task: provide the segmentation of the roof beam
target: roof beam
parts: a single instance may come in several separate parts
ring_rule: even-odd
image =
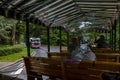
[[[60,20],[56,20],[53,22],[57,23],[62,24],[70,21],[76,19],[81,19],[79,18],[83,15],[78,15],[80,16],[74,16],[64,19]]]
[[[69,14],[74,14],[73,15],[80,12],[77,12],[79,11],[73,10],[71,11],[70,11],[66,13],[59,15],[55,16],[58,18],[69,16]],[[49,17],[48,17],[48,19],[53,19]],[[74,12],[75,13],[73,13],[73,12]]]
[[[82,2],[116,2],[118,0],[77,0],[75,1]]]
[[[67,15],[63,17],[59,17],[54,21],[58,21],[62,20],[73,17],[78,16],[79,12],[75,12],[77,13],[73,13],[73,15],[68,15],[67,17]]]
[[[111,6],[115,6],[120,5],[120,2],[100,2],[102,3],[98,2],[76,2],[76,4],[84,5],[82,4],[87,5],[98,5],[105,6],[103,5]]]
[[[39,10],[35,12],[35,14],[39,14],[40,12],[45,11],[48,9],[50,8],[48,7],[54,6],[56,4],[61,2],[63,0],[59,0],[52,2],[53,3],[46,5],[48,6],[45,6]]]
[[[75,10],[75,8],[74,7],[70,7],[70,8],[67,9],[67,8],[64,10],[59,10],[59,12],[55,12],[55,11],[51,13],[50,13],[47,15],[44,16],[48,17],[53,18],[53,17],[61,15],[70,11]]]
[[[47,0],[49,1],[43,2],[45,1],[37,2],[31,7],[25,10],[26,11],[28,11],[23,14],[29,14],[34,13],[39,10],[43,7],[49,4],[50,2],[51,4],[51,0]]]
[[[71,8],[74,4],[69,4],[71,5],[68,5],[57,10],[46,15],[46,16],[47,17],[52,15],[56,15],[57,13],[60,14],[60,13],[63,14],[62,12],[66,12],[68,10],[71,10]],[[40,15],[42,14],[46,14],[42,12],[38,15],[39,14],[34,14],[40,16],[45,16],[45,15]],[[72,7],[72,9],[73,9],[73,8]],[[70,8],[70,9],[69,9],[69,8]]]

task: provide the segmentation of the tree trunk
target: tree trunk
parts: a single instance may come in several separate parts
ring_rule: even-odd
[[[15,43],[15,36],[16,26],[14,26],[12,27],[11,36],[11,45],[14,45]]]

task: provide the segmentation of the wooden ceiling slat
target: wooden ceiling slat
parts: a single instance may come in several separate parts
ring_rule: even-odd
[[[100,23],[102,23],[109,18],[114,20],[117,14],[118,9],[119,11],[120,1],[118,0],[7,0],[3,1],[0,1],[0,10],[4,12],[0,12],[0,15],[4,15],[5,17],[7,10],[8,12],[7,16],[15,18],[14,14],[12,14],[12,12],[16,12],[16,17],[20,18],[22,14],[24,19],[26,15],[29,16],[33,15],[31,16],[34,17],[30,19],[32,19],[36,18],[36,20],[40,20],[42,23],[42,20],[47,19],[45,20],[50,21],[52,22],[56,17],[56,21],[54,23],[56,27],[57,24],[62,25],[67,23],[68,22],[72,22],[68,24],[68,25],[72,23],[73,22],[77,24],[78,24],[79,21],[83,21],[84,23],[85,19],[87,21],[92,21],[90,17],[94,18],[94,20],[100,19],[101,20],[97,22]],[[82,16],[80,15],[84,16],[84,20],[78,19],[77,16]],[[72,20],[74,21],[71,21]]]

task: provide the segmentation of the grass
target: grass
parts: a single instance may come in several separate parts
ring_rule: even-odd
[[[20,59],[24,56],[27,56],[27,48],[23,48],[25,49],[21,52],[12,54],[5,56],[0,56],[0,60],[1,62],[5,61],[10,62],[11,61],[15,61]],[[31,51],[32,53],[32,50]]]

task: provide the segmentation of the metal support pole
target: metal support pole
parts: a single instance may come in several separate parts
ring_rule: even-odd
[[[119,52],[120,50],[120,10],[119,12],[119,16],[118,14],[119,18],[118,21],[119,19]]]
[[[69,32],[67,32],[67,50],[70,50],[68,49],[69,45]]]
[[[107,41],[108,39],[108,34],[107,33],[109,32],[105,31],[106,39]]]
[[[115,18],[114,23],[114,51],[116,51],[116,35],[117,33],[116,28],[116,24],[117,22]]]
[[[109,45],[110,43],[110,48],[112,48],[112,31],[110,31],[110,40]]]
[[[114,31],[112,19],[110,19],[111,25],[110,24],[111,28],[111,49],[114,50],[114,46],[113,48],[114,44],[114,36],[113,38],[114,34]]]
[[[52,21],[53,22],[48,25],[50,26],[47,26],[47,36],[48,48],[48,52],[50,52],[50,28],[51,26],[54,22],[57,17]]]
[[[30,41],[29,38],[30,40],[29,33],[29,20],[27,16],[26,19],[26,40],[27,52],[27,56],[30,56]]]
[[[61,53],[62,45],[62,28],[61,25],[59,31],[60,29],[59,33],[60,31],[60,51]]]
[[[112,31],[111,27],[112,29],[111,25],[109,25],[109,29],[111,29],[107,32],[109,32],[109,45],[111,49],[112,47]]]
[[[113,51],[113,28],[111,31],[111,47]]]
[[[50,52],[50,28],[51,27],[47,26],[47,36],[48,48],[48,52]]]

